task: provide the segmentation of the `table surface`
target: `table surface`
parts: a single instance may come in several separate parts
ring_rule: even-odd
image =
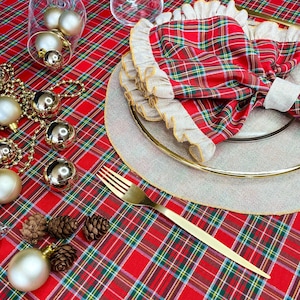
[[[300,299],[300,213],[278,216],[272,215],[268,216],[246,215],[186,202],[171,196],[151,186],[136,175],[124,164],[111,145],[106,133],[104,121],[105,95],[110,76],[123,55],[129,50],[128,39],[130,28],[124,27],[114,20],[109,9],[109,1],[84,1],[88,16],[86,26],[75,53],[69,65],[59,72],[46,69],[33,62],[26,49],[27,37],[27,17],[28,1],[5,0],[0,2],[0,63],[10,62],[14,67],[17,76],[33,90],[48,88],[63,79],[80,79],[85,85],[86,91],[81,97],[64,99],[59,117],[69,122],[76,127],[78,138],[76,144],[63,153],[51,150],[45,142],[43,134],[39,135],[32,167],[22,177],[23,188],[20,197],[12,203],[0,206],[0,220],[10,227],[9,233],[0,240],[0,299],[7,299],[236,299]],[[68,215],[78,219],[79,227],[75,234],[66,241],[76,248],[78,257],[69,272],[52,272],[47,282],[36,291],[25,293],[14,290],[8,282],[6,272],[9,261],[20,250],[31,247],[21,236],[20,229],[25,219],[37,211],[49,218],[61,215]],[[238,253],[271,275],[271,279],[266,280],[227,259],[190,235],[156,212],[144,207],[137,208],[124,203],[105,188],[95,175],[103,165],[113,168],[142,187],[152,199],[170,208],[218,239]],[[61,193],[51,191],[43,181],[43,170],[49,161],[59,157],[67,159],[75,164],[80,179],[69,192]],[[292,0],[282,1],[237,0],[237,4],[300,24],[300,2]],[[86,216],[98,213],[110,221],[110,229],[102,239],[92,242],[86,241],[81,228]],[[22,120],[19,139],[24,142],[32,133],[33,127],[29,120]],[[165,11],[172,10],[182,1],[165,1]],[[46,237],[36,245],[41,249],[52,242],[54,238]]]

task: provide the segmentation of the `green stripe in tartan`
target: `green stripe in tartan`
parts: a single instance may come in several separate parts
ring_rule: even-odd
[[[86,151],[93,147],[96,140],[94,139],[86,139],[84,140],[82,139],[78,142],[80,142],[80,147]],[[103,125],[99,125],[98,127],[94,127],[94,136],[97,136],[97,138],[100,138],[106,134],[105,126]],[[82,127],[90,126],[93,122],[91,118],[84,116],[86,117],[83,117],[78,127],[84,126]]]
[[[114,261],[107,261],[105,265],[105,268],[102,268],[101,273],[104,276],[103,281],[105,281],[109,279],[111,279],[117,276],[118,272],[119,272],[121,267],[117,265]],[[94,257],[94,256],[95,255],[91,256]]]
[[[116,157],[115,158],[116,152],[115,150],[112,146],[111,151],[108,151],[104,152],[102,156],[101,157],[101,161],[102,161],[106,164],[110,163],[111,162],[113,163],[115,161]]]
[[[139,281],[136,281],[134,285],[132,287],[130,291],[129,291],[126,299],[130,299],[139,300],[148,299],[149,297],[149,289],[146,285]],[[164,298],[159,296],[155,295],[155,298],[152,299],[159,299],[164,300]],[[152,290],[151,293],[152,295]]]
[[[230,285],[230,280],[232,280],[232,287],[234,287],[234,284],[238,281],[237,276],[237,272],[239,265],[230,260],[226,258],[220,271],[222,274],[222,278],[216,278],[216,281],[212,283],[206,295],[206,299],[223,300],[232,299],[231,290],[226,288],[229,283]],[[247,282],[243,289],[239,291],[239,295],[240,295],[239,299],[249,299],[245,296],[244,291],[249,295],[259,295],[264,287],[265,281],[261,279],[257,274],[253,274]]]
[[[290,228],[285,223],[278,220],[278,221],[275,227],[274,225],[272,236],[275,238],[269,239],[269,240],[266,244],[266,245],[262,252],[265,257],[272,260],[273,261],[277,258],[280,252],[279,246],[281,246],[275,241],[283,241],[286,237],[290,231]]]
[[[77,273],[71,270],[64,274],[64,275],[62,279],[61,280],[61,284],[65,286],[66,288],[71,289],[75,287],[77,285],[80,278],[80,275]]]
[[[186,254],[186,261],[185,258],[179,266],[174,269],[174,268],[169,271],[176,279],[181,281],[182,283],[186,283],[193,274],[193,268],[194,264],[187,263],[189,257],[200,257],[204,254],[204,250],[208,247],[202,243],[196,243],[194,247],[186,248],[191,251]],[[150,260],[159,266],[169,265],[167,264],[174,259],[170,255],[175,253],[171,251],[166,251],[166,249],[163,245],[159,250],[158,248],[154,256]],[[185,232],[181,228],[174,224],[168,235],[166,239],[168,239],[168,244],[173,245],[182,244],[182,237]]]
[[[279,6],[278,6],[276,11],[276,15],[281,16],[291,12],[289,9],[287,9],[285,5],[281,5]],[[295,10],[294,13],[298,18],[299,16],[299,11]],[[268,1],[265,1],[267,7],[268,4]],[[291,0],[290,3],[295,3],[296,1],[291,2]],[[288,2],[290,1],[285,0],[284,2]]]
[[[93,83],[94,87],[94,89],[98,89],[104,86],[105,84],[106,86],[106,82],[103,82],[102,80],[98,80]],[[99,106],[101,110],[104,110],[104,106],[105,102],[103,101],[101,101],[99,105],[101,106]]]
[[[260,295],[261,292],[265,285],[265,280],[261,277],[253,273],[251,276],[249,281],[247,281],[245,290],[248,291],[248,290],[252,292],[253,295]]]
[[[16,213],[15,212],[15,217],[20,216],[26,216],[30,210],[34,207],[34,203],[33,203],[29,200],[22,202],[22,205],[18,206],[18,209]],[[12,219],[11,217],[10,221],[6,222],[5,222],[8,227],[13,226],[14,226],[15,219]],[[28,244],[27,245],[28,247]]]
[[[193,274],[193,267],[195,267],[195,263],[188,263],[187,264],[188,260],[184,260],[181,264],[178,265],[178,268],[176,268],[174,274],[173,274],[176,279],[179,280],[184,283],[187,283]],[[197,239],[197,241],[193,247],[189,247],[190,252],[187,255],[188,258],[194,257],[198,258],[198,259],[204,255],[206,248],[207,250],[207,245],[201,242],[199,243]],[[171,240],[173,245],[182,242],[182,238],[183,230],[177,226],[177,230],[173,230],[171,233],[173,236]]]
[[[89,45],[89,49],[90,49],[92,53],[94,51],[92,50],[97,50],[99,47],[99,45],[95,43],[93,43]],[[87,53],[80,53],[80,57],[83,58],[85,58]],[[88,40],[87,42],[87,39],[85,44],[87,44]]]
[[[217,229],[218,228],[219,228],[224,220],[224,219],[226,215],[223,211],[215,210],[210,213],[208,219],[210,227],[211,226],[212,226]]]
[[[300,296],[299,287],[300,269],[300,261],[294,275],[294,278],[291,283],[289,289],[290,291],[294,291],[295,292],[290,292],[290,295],[285,295],[284,299],[282,300],[293,300],[298,299],[300,298],[296,295]],[[295,296],[298,298],[296,298],[292,297],[291,295]],[[297,295],[295,294],[297,293]]]
[[[125,240],[127,245],[129,245],[132,247],[136,247],[144,237],[145,231],[141,229],[137,230],[133,232],[132,230]],[[142,226],[147,227],[147,225],[151,226],[155,221],[157,216],[155,212],[150,210],[146,212],[148,213],[143,213],[139,215],[139,223],[144,225]],[[135,210],[134,206],[130,204],[128,204],[124,202],[123,208],[124,214],[127,214]],[[120,228],[122,226],[121,222],[120,224]]]
[[[94,65],[98,67],[103,66],[101,65],[106,65],[108,59],[109,60],[111,59],[109,58],[119,57],[119,56],[118,52],[117,52],[113,50],[110,50],[106,52],[106,57],[105,57],[106,59],[96,61]]]
[[[42,166],[35,164],[26,171],[26,175],[32,178],[35,177],[39,176],[37,177],[39,177],[43,171],[40,167]],[[44,167],[43,165],[42,167]],[[48,155],[47,156],[48,158]]]
[[[64,106],[60,113],[60,116],[69,116],[73,114],[74,113],[74,109],[72,107],[68,106]]]
[[[207,220],[210,226],[214,228],[218,229],[224,220],[225,216],[226,218],[226,213],[222,212],[224,211],[216,210],[209,211],[209,212]],[[187,204],[185,209],[190,213],[197,216],[199,213],[199,204],[190,202]]]
[[[71,193],[67,193],[65,197],[64,198],[64,202],[69,204],[79,201],[76,199],[79,199],[80,194],[79,192],[77,193],[73,192]]]

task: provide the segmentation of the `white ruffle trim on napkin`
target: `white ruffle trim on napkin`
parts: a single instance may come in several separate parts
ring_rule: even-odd
[[[189,150],[194,159],[200,162],[208,160],[212,157],[215,151],[215,145],[196,125],[188,113],[174,97],[173,89],[165,72],[160,69],[153,56],[151,46],[149,42],[149,32],[154,25],[145,19],[142,19],[131,31],[130,44],[132,61],[137,71],[137,75],[135,82],[136,89],[134,93],[140,92],[139,97],[134,98],[132,93],[130,97],[127,93],[126,99],[130,98],[130,103],[136,107],[137,111],[142,111],[142,116],[148,121],[151,117],[150,113],[153,113],[153,108],[157,111],[160,117],[165,123],[167,128],[173,130],[173,134],[178,142],[188,142],[190,145]],[[124,83],[124,74],[121,70],[120,75],[120,84],[128,91]],[[128,62],[128,56],[122,59],[122,64]],[[143,55],[142,49],[151,55],[149,60],[149,55]],[[126,72],[127,67],[125,65],[122,69]],[[148,101],[141,100],[143,97]]]
[[[201,162],[209,160],[214,154],[216,145],[195,125],[193,120],[180,103],[174,97],[173,89],[165,72],[160,69],[153,56],[149,36],[150,31],[155,25],[145,19],[141,19],[131,30],[130,39],[130,53],[122,57],[122,69],[120,73],[120,84],[125,90],[125,96],[131,105],[135,106],[137,110],[146,120],[153,121],[163,120],[168,128],[172,128],[174,135],[178,142],[188,142],[190,145],[189,149],[190,153],[196,161]],[[267,21],[253,25],[248,19],[248,13],[244,10],[238,10],[235,6],[235,1],[230,1],[226,6],[217,1],[213,1],[207,2],[203,0],[195,1],[193,6],[189,4],[184,4],[179,8],[174,10],[173,13],[169,12],[163,13],[156,18],[156,24],[159,25],[173,20],[202,19],[219,15],[224,15],[235,19],[240,25],[249,39],[261,39],[259,38],[271,39],[279,42],[284,41],[292,42],[300,40],[300,30],[292,26],[286,29],[282,29],[276,23]],[[298,80],[300,71],[300,67],[298,66],[292,70],[286,80],[292,82],[299,84]],[[290,105],[290,98],[283,109]],[[274,99],[273,94],[269,96],[269,99]]]
[[[272,84],[270,89],[265,98],[264,104],[263,104],[266,109],[274,109],[279,111],[284,112],[288,111],[296,101],[300,94],[300,85],[284,80],[280,78],[275,78],[274,82]]]
[[[235,5],[235,1],[230,1],[227,5],[223,5],[220,1],[213,1],[197,0],[193,6],[190,4],[184,4],[180,7],[174,10],[173,13],[169,12],[162,13],[155,19],[156,25],[158,25],[169,22],[173,20],[179,21],[197,19],[203,19],[215,16],[227,16],[235,19],[243,29],[247,37],[252,40],[255,39],[268,39],[280,42],[291,42],[300,40],[300,31],[298,26],[291,26],[288,28],[280,28],[277,23],[269,21],[262,22],[260,23],[248,20],[248,14],[246,10],[238,10]]]

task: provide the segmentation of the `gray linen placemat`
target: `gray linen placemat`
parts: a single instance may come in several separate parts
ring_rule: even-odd
[[[185,200],[216,208],[220,208],[241,213],[266,215],[270,214],[277,215],[295,212],[300,210],[300,205],[298,189],[300,178],[299,174],[300,170],[282,175],[264,178],[236,178],[214,174],[195,169],[185,165],[164,153],[147,138],[137,125],[132,116],[126,100],[123,95],[123,91],[119,83],[119,71],[121,67],[119,63],[110,79],[105,106],[105,124],[108,136],[115,149],[124,162],[131,169],[144,179],[154,186],[172,195]],[[300,142],[295,145],[294,149],[274,149],[274,145],[269,151],[262,147],[262,151],[257,151],[257,145],[251,144],[247,145],[252,153],[247,159],[249,164],[249,159],[257,160],[261,159],[262,165],[257,167],[265,168],[272,167],[273,162],[278,161],[278,168],[297,162],[297,158],[291,161],[290,157],[295,152],[300,153]],[[228,147],[239,153],[240,144],[224,143],[220,146],[219,153],[228,153]],[[296,137],[300,141],[300,130],[297,131],[299,124],[291,124],[291,129]],[[244,166],[228,156],[231,168]],[[220,160],[215,162],[219,168],[223,162],[226,168],[229,164],[220,156]],[[259,143],[268,143],[268,141],[262,141]],[[280,138],[287,138],[283,134]],[[268,162],[269,166],[264,162]]]

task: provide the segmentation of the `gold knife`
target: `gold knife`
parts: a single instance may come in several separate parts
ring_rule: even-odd
[[[245,259],[221,242],[209,234],[205,231],[195,225],[179,215],[163,206],[156,204],[154,208],[160,212],[189,233],[207,245],[240,265],[244,267],[265,278],[270,279],[270,275],[266,273]]]

